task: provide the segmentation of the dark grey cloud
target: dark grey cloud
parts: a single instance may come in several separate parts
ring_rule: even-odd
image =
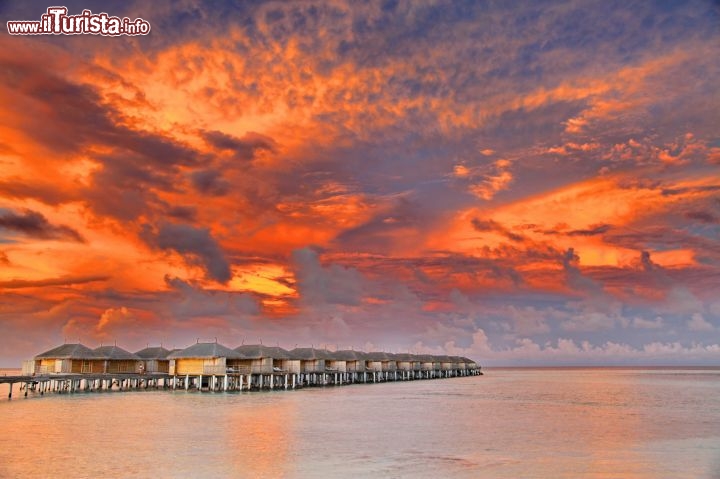
[[[143,225],[141,236],[148,244],[158,249],[175,251],[183,256],[191,263],[201,265],[206,271],[209,277],[222,283],[227,282],[232,276],[230,265],[223,250],[218,243],[212,236],[209,229],[186,224],[163,223],[155,230],[149,225]]]
[[[275,143],[273,139],[267,136],[253,132],[249,132],[241,138],[236,137],[219,131],[201,131],[201,135],[209,145],[218,150],[229,151],[234,152],[236,158],[246,160],[252,160],[255,156],[257,152],[263,150],[271,152],[275,150]]]
[[[641,253],[640,262],[642,266],[645,271],[650,271],[661,268],[660,266],[653,262],[651,258],[651,253],[648,251],[642,251]]]
[[[354,268],[377,281],[388,280],[399,275],[408,278],[414,278],[418,281],[410,283],[415,293],[427,300],[438,299],[438,287],[442,290],[443,285],[454,285],[452,275],[463,275],[478,278],[489,278],[501,281],[508,281],[513,285],[518,286],[524,283],[522,275],[515,269],[514,265],[523,261],[517,257],[523,252],[513,250],[513,254],[497,258],[481,257],[448,251],[430,251],[420,257],[411,257],[376,255],[363,255],[359,257],[340,257],[334,258],[335,262]],[[558,255],[556,251],[550,258],[557,259]]]
[[[358,270],[335,264],[325,266],[321,264],[318,252],[310,248],[305,248],[294,251],[292,255],[293,267],[297,281],[297,287],[304,302],[310,305],[335,304],[350,306],[355,306],[359,305],[366,290],[366,281]]]
[[[170,217],[176,219],[190,222],[195,220],[197,215],[197,209],[195,206],[185,205],[176,205],[170,206],[168,205],[165,211],[165,214]]]
[[[204,170],[196,171],[190,174],[190,178],[193,185],[197,191],[205,195],[220,196],[226,195],[230,190],[231,184],[222,177],[222,173],[220,171],[212,169],[206,169]]]
[[[712,224],[716,223],[720,223],[720,218],[719,218],[710,212],[706,211],[690,211],[684,214],[689,219],[696,220],[702,223]]]
[[[601,235],[609,231],[613,226],[609,224],[600,224],[598,225],[594,225],[586,229],[572,230],[565,233],[568,236],[594,236]]]
[[[107,281],[111,277],[100,275],[90,275],[88,276],[66,276],[55,278],[50,278],[38,280],[22,280],[18,279],[6,281],[0,281],[0,288],[7,289],[38,288],[36,287],[67,286]]]
[[[703,186],[676,187],[663,188],[661,192],[664,196],[684,195],[690,193],[700,193],[713,192],[720,191],[720,185],[705,185]]]
[[[599,296],[602,295],[602,285],[584,274],[580,269],[579,264],[580,258],[573,248],[568,248],[563,254],[561,260],[567,284],[574,289],[586,293]]]
[[[86,241],[81,234],[74,229],[65,225],[52,225],[41,213],[30,210],[26,210],[21,213],[9,210],[0,210],[0,228],[21,233],[27,236],[39,239],[75,241],[81,243]]]
[[[70,192],[63,191],[54,184],[50,184],[37,182],[31,183],[20,178],[11,178],[0,182],[0,191],[4,196],[23,199],[28,198],[35,199],[49,205],[55,205],[75,199],[77,199],[77,195]]]
[[[378,208],[378,212],[365,222],[355,227],[343,230],[334,241],[344,249],[361,249],[365,251],[380,253],[384,252],[397,241],[397,232],[404,230],[414,230],[420,233],[417,229],[427,221],[427,212],[424,212],[418,203],[408,198],[398,198],[385,208]]]
[[[715,233],[705,236],[693,233],[677,227],[661,226],[650,226],[636,225],[633,229],[620,232],[610,232],[603,238],[609,243],[630,249],[641,250],[653,249],[658,250],[682,249],[691,248],[705,255],[720,257],[720,241]]]
[[[253,295],[245,293],[221,291],[206,289],[178,278],[166,276],[164,280],[171,290],[167,295],[171,296],[172,300],[168,302],[170,310],[175,318],[182,320],[201,317],[224,317],[236,320],[249,316],[260,314],[260,307],[258,301]]]
[[[522,242],[526,239],[524,236],[511,231],[499,223],[491,219],[483,220],[474,217],[471,221],[472,226],[476,231],[483,232],[495,232],[500,234],[515,242]]]

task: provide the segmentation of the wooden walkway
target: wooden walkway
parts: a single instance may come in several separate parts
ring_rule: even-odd
[[[62,393],[156,389],[211,391],[238,391],[272,389],[294,389],[302,387],[324,386],[418,380],[424,380],[482,375],[480,368],[475,369],[459,369],[409,370],[399,369],[383,371],[349,371],[341,372],[332,370],[295,373],[284,371],[265,373],[250,373],[228,372],[224,374],[198,374],[170,375],[166,373],[126,373],[54,374],[27,376],[0,376],[0,384],[9,384],[8,398],[12,400],[14,385],[20,384],[19,390],[26,398],[29,393],[43,395],[47,392]]]
[[[167,383],[170,376],[165,374],[108,373],[104,374],[54,374],[27,376],[0,376],[0,384],[9,384],[8,398],[12,399],[14,384],[20,384],[20,392],[24,391],[24,396],[28,396],[28,392],[34,392],[42,395],[46,392],[71,392],[109,390],[146,389],[150,387],[157,388]]]

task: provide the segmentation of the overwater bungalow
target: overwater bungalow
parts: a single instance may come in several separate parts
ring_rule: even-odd
[[[388,362],[388,371],[397,371],[398,369],[398,360],[397,358],[398,354],[392,353],[386,353],[388,357],[389,361]]]
[[[208,343],[203,343],[199,342],[189,347],[169,354],[168,358],[170,362],[169,367],[169,373],[172,375],[225,375],[227,372],[227,364],[228,360],[239,360],[243,357],[237,352],[216,342]]]
[[[337,350],[339,351],[330,352],[330,359],[326,360],[326,364],[342,373],[355,372],[358,370],[358,364],[359,360],[355,351],[351,350]]]
[[[357,372],[362,373],[370,372],[368,369],[368,362],[367,353],[363,351],[354,351],[357,359],[356,368]]]
[[[358,351],[357,355],[360,360],[359,365],[360,363],[361,371],[370,373],[375,371],[374,358],[370,354],[370,353]]]
[[[232,372],[237,372],[241,374],[269,374],[273,372],[273,358],[265,346],[258,344],[252,345],[243,345],[234,349],[239,354],[240,358],[227,361],[228,370]]]
[[[327,355],[325,361],[325,368],[327,372],[336,372],[340,373],[345,372],[346,368],[346,361],[342,357],[342,355],[339,355],[337,351],[327,351]]]
[[[411,364],[413,372],[413,377],[418,378],[422,376],[422,366],[423,362],[420,356],[414,354],[410,356],[412,357]]]
[[[104,359],[97,353],[88,347],[79,343],[72,343],[68,344],[64,344],[35,356],[31,364],[27,364],[24,369],[33,369],[27,373],[35,374],[88,373],[103,373],[105,364]]]
[[[453,362],[453,369],[463,375],[463,373],[462,373],[466,368],[464,360],[461,357],[457,356],[450,356]]]
[[[449,377],[453,368],[453,359],[449,356],[445,355],[437,356],[437,358],[440,363],[440,368],[442,377]]]
[[[323,385],[328,384],[329,377],[328,373],[333,374],[332,380],[336,378],[334,374],[337,371],[326,371],[326,360],[330,357],[329,352],[323,349],[312,348],[296,348],[288,352],[293,360],[299,360],[300,366],[299,381],[301,385]]]
[[[324,373],[326,367],[325,362],[329,355],[327,351],[310,347],[312,348],[296,348],[289,351],[291,358],[300,361],[300,373]]]
[[[434,364],[434,357],[431,355],[417,355],[416,360],[420,365],[420,369],[422,373],[423,377],[428,378],[432,377],[434,373],[435,369]]]
[[[461,359],[462,359],[466,366],[466,369],[472,373],[473,373],[479,369],[479,368],[478,364],[474,361],[466,357],[462,357]]]
[[[102,372],[107,373],[132,373],[139,372],[142,361],[140,357],[130,352],[115,345],[110,346],[100,346],[93,351],[104,360],[104,367]]]
[[[384,352],[370,352],[366,354],[366,364],[369,370],[380,373],[385,373],[396,370],[396,364],[395,360],[390,358],[388,354]],[[392,368],[390,367],[392,362]]]
[[[235,348],[235,351],[241,355],[241,359],[235,359],[228,362],[228,366],[234,368],[238,368],[238,372],[246,374],[251,373],[265,374],[285,372],[300,372],[300,360],[292,360],[290,352],[279,347],[264,346],[260,344],[254,345],[245,345]]]
[[[433,370],[437,372],[441,371],[442,367],[441,358],[440,356],[432,356],[433,360]]]
[[[342,350],[331,353],[335,359],[339,369],[342,371],[343,365],[344,362],[344,372],[342,378],[343,382],[348,382],[350,383],[366,381],[368,377],[368,371],[366,367],[366,353],[354,350]]]
[[[142,364],[144,372],[153,373],[169,373],[169,361],[168,356],[171,352],[171,351],[160,346],[156,347],[147,347],[134,353],[142,360]]]
[[[413,355],[406,353],[398,353],[394,355],[397,369],[401,379],[408,379],[411,377],[413,360]]]
[[[383,371],[394,374],[397,369],[397,364],[396,355],[391,353],[385,353],[387,359],[386,361],[382,361]]]
[[[289,351],[279,347],[268,347],[269,350],[273,358],[273,367],[276,372],[281,371],[296,374],[300,372],[301,366],[301,360],[293,358]]]

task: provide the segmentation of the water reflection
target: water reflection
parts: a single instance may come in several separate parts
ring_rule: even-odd
[[[658,478],[691,479],[713,477],[720,452],[720,374],[665,375],[609,370],[490,370],[485,377],[258,393],[203,393],[179,391],[98,392],[0,400],[0,477],[124,477],[128,478],[217,477],[346,477],[573,478]]]
[[[294,418],[294,402],[277,395],[283,393],[268,393],[268,398],[251,398],[249,404],[231,409],[228,413],[224,439],[233,468],[232,477],[286,477],[290,469],[288,430]]]

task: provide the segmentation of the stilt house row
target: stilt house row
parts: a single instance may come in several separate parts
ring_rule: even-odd
[[[479,373],[480,368],[476,362],[465,357],[400,354],[346,350],[332,351],[314,348],[297,348],[289,351],[281,348],[258,345],[244,345],[231,349],[216,342],[198,342],[184,349],[171,351],[162,347],[149,347],[133,353],[116,346],[102,346],[93,350],[81,344],[64,344],[42,353],[23,363],[23,375],[69,374],[138,373],[154,373],[175,376],[271,375],[276,374],[302,375],[301,380],[309,375],[316,379],[352,382],[356,379],[371,377],[373,381],[394,379],[446,377]]]

